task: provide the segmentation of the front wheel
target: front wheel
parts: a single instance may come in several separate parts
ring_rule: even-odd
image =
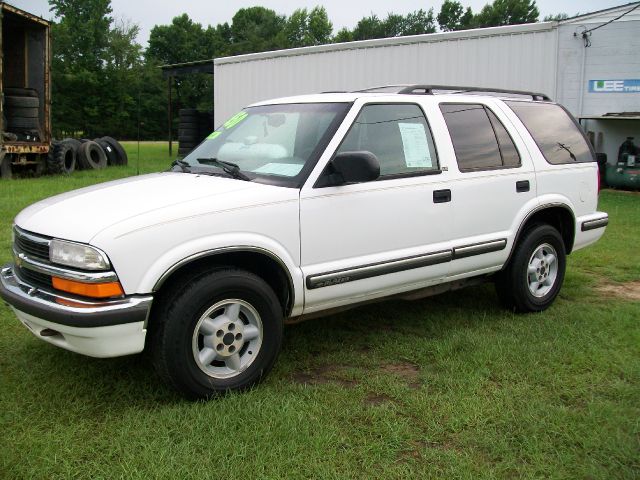
[[[502,302],[509,308],[521,312],[532,312],[545,310],[552,304],[558,294],[563,282],[566,265],[566,254],[563,239],[557,230],[551,226],[546,225],[535,225],[525,231],[520,241],[515,248],[511,259],[504,271],[499,274],[496,283],[497,292]]]
[[[251,273],[241,270],[226,268],[204,274],[191,281],[158,308],[152,327],[157,331],[151,332],[154,364],[161,377],[187,397],[192,399],[205,398],[231,390],[243,390],[257,383],[271,369],[280,350],[283,328],[282,309],[274,292],[262,279]]]

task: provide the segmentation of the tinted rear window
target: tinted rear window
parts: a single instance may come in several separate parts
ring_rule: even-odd
[[[516,167],[520,165],[520,158],[514,144],[505,128],[492,111],[481,104],[446,103],[439,105],[450,133],[460,171],[464,172],[509,167]]]
[[[592,153],[583,134],[574,121],[564,109],[558,105],[552,104],[520,102],[506,102],[523,123],[530,133],[546,159],[550,164],[562,164],[580,162],[589,162],[594,160]]]

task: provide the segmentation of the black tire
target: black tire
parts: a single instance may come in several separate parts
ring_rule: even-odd
[[[230,267],[194,275],[191,280],[180,282],[182,286],[177,288],[173,294],[161,299],[152,319],[150,347],[155,368],[161,378],[189,399],[200,399],[235,390],[244,390],[258,383],[271,369],[281,348],[283,329],[283,318],[282,309],[274,292],[264,280],[249,272]],[[204,342],[204,338],[195,336],[196,327],[201,318],[209,309],[225,300],[240,301],[254,309],[262,325],[262,342],[255,354],[249,349],[253,347],[241,337],[236,336],[237,348],[236,354],[249,362],[245,369],[227,378],[220,378],[206,372],[196,363],[193,341]],[[239,332],[249,326],[248,316],[240,314],[235,321],[237,326],[234,331]],[[224,369],[229,367],[221,353],[216,355],[219,360],[209,360],[207,368],[214,367],[219,361]],[[228,345],[227,334],[215,337],[212,332],[210,339]],[[217,327],[232,332],[232,327]],[[218,344],[217,349],[224,345]]]
[[[33,108],[39,108],[40,105],[39,98],[35,97],[21,96],[11,96],[7,95],[5,98],[5,105],[8,107]]]
[[[82,143],[81,141],[73,138],[65,138],[60,142],[63,143],[67,143],[73,147],[76,150],[76,154]]]
[[[128,158],[127,154],[125,150],[119,142],[113,138],[108,136],[103,136],[100,140],[108,144],[114,150],[116,154],[115,165],[128,165]]]
[[[197,128],[190,128],[192,127],[186,128],[181,128],[183,127],[179,128],[178,134],[179,138],[186,137],[197,137],[199,134],[199,129]]]
[[[7,116],[8,124],[9,129],[30,130],[39,130],[40,126],[39,118],[22,117],[14,116]]]
[[[8,180],[12,178],[11,155],[6,153],[4,156],[0,156],[0,178],[4,180]]]
[[[77,171],[82,170],[84,169],[79,160],[78,159],[78,151],[80,147],[83,143],[78,140],[73,138],[65,138],[59,143],[65,143],[72,147],[76,153],[76,159],[75,170]]]
[[[69,142],[62,141],[54,144],[51,149],[47,158],[47,172],[53,174],[71,174],[75,170],[77,159],[77,152],[73,145]]]
[[[34,97],[38,97],[38,93],[36,89],[31,88],[13,87],[4,87],[4,94],[7,96],[21,96]]]
[[[498,276],[496,280],[496,290],[501,301],[507,308],[520,312],[536,312],[545,310],[553,303],[559,292],[564,279],[566,264],[566,254],[564,242],[559,232],[553,227],[547,224],[534,224],[523,232],[521,239],[516,246],[509,264]],[[555,262],[532,266],[539,266],[536,272],[529,273],[528,269],[534,255],[540,249],[544,255],[555,253]],[[553,267],[551,263],[555,263],[555,278],[551,284],[547,286],[538,285],[539,295],[534,295],[530,288],[530,275],[543,279],[553,278]],[[537,282],[536,277],[532,280]]]
[[[87,141],[82,143],[77,152],[77,161],[81,164],[84,169],[101,169],[107,167],[107,158],[105,153],[99,145],[92,141]]]
[[[101,138],[95,138],[94,142],[98,143],[105,153],[107,157],[107,162],[108,166],[113,166],[118,165],[118,160],[119,158],[117,153],[113,147],[109,143],[105,141]]]
[[[11,119],[12,117],[16,117],[35,118],[39,117],[39,109],[30,107],[12,107],[9,109],[7,109],[7,118]]]
[[[180,118],[189,117],[197,117],[199,113],[197,109],[193,108],[182,108],[184,109],[180,109],[178,113]]]

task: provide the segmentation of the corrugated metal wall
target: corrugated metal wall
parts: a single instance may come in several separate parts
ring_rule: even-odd
[[[556,97],[557,25],[554,21],[536,24],[483,29],[314,47],[217,59],[214,68],[214,95],[216,123],[220,123],[241,108],[251,103],[271,98],[333,90],[352,90],[385,84],[419,83],[480,86],[538,91]]]

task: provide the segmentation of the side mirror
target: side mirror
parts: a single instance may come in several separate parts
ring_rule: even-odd
[[[380,174],[380,165],[378,159],[373,153],[366,151],[351,151],[337,154],[330,163],[336,175],[341,181],[334,183],[334,185],[353,183],[361,183],[376,180]]]

